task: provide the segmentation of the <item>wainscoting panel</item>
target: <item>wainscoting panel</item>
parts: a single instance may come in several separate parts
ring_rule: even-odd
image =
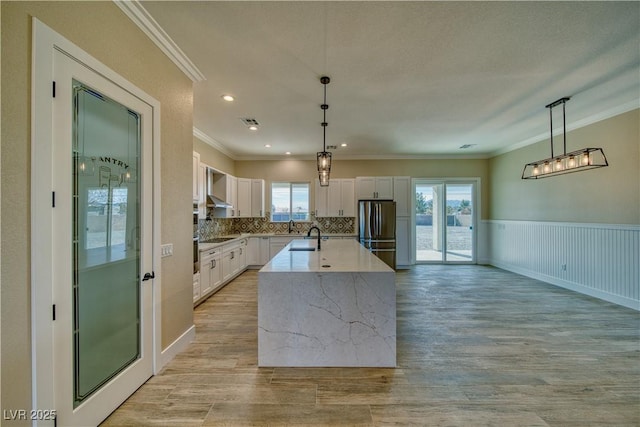
[[[521,221],[483,220],[487,231],[489,264],[530,277],[638,310],[640,310],[640,226],[630,225],[591,224]]]

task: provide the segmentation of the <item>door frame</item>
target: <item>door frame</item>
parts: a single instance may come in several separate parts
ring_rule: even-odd
[[[160,197],[160,102],[140,89],[34,17],[32,23],[32,39],[31,148],[31,251],[30,256],[31,288],[32,410],[54,410],[54,354],[53,287],[52,220],[53,190],[52,186],[53,166],[53,133],[53,63],[54,51],[61,51],[116,85],[152,106],[152,167],[153,171],[152,202],[153,221],[152,230],[152,264],[155,271],[160,271],[161,202]],[[157,274],[152,285],[152,362],[154,375],[162,368],[161,347],[161,275]],[[45,421],[34,421],[32,425],[53,425],[53,420]]]
[[[411,262],[413,265],[420,264],[478,264],[478,231],[479,217],[481,214],[481,178],[477,177],[429,178],[411,178],[411,230],[410,234],[411,240]],[[435,184],[442,184],[445,192],[445,207],[446,205],[446,185],[450,184],[454,185],[459,184],[472,184],[473,187],[472,194],[474,204],[472,224],[473,229],[472,238],[472,260],[468,261],[416,261],[416,250],[416,183],[426,181]],[[443,251],[446,252],[446,237],[445,235]],[[446,225],[444,231],[446,236]]]

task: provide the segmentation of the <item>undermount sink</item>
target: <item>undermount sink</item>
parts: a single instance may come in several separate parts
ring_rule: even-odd
[[[290,246],[289,251],[314,251],[317,249],[314,247],[291,247]]]

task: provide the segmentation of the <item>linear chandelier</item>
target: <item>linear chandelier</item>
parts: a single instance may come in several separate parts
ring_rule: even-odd
[[[566,102],[570,100],[570,97],[564,97],[545,106],[549,108],[550,122],[550,133],[551,157],[541,160],[529,163],[525,165],[522,173],[522,179],[537,179],[602,167],[608,166],[607,160],[602,148],[585,148],[567,153],[566,148],[566,129],[565,106]],[[553,132],[553,122],[552,109],[562,103],[563,119],[563,153],[559,155],[554,155]]]
[[[320,186],[328,186],[329,184],[330,171],[331,167],[332,153],[326,151],[326,128],[328,123],[326,121],[326,111],[329,107],[326,101],[326,85],[330,82],[330,78],[326,76],[321,76],[320,81],[324,86],[324,103],[320,105],[323,112],[323,121],[321,124],[323,128],[323,152],[317,152],[317,168],[319,176]]]

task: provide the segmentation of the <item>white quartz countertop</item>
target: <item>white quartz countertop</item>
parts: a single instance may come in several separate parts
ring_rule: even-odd
[[[306,239],[306,233],[243,233],[241,234],[217,236],[223,238],[227,238],[231,239],[224,242],[210,243],[206,243],[200,240],[198,247],[199,251],[205,251],[220,247],[226,244],[233,243],[234,241],[238,241],[244,238],[255,237],[287,237],[297,239]],[[339,233],[328,234],[322,235],[323,243],[328,239],[339,237],[349,237],[356,238],[357,234]],[[311,238],[315,241],[315,234]]]
[[[317,239],[308,240],[295,240],[284,248],[262,268],[260,272],[375,272],[395,272],[389,266],[367,250],[355,240],[347,239],[323,240],[321,244],[321,251],[290,251],[291,246],[307,246],[316,247]]]

